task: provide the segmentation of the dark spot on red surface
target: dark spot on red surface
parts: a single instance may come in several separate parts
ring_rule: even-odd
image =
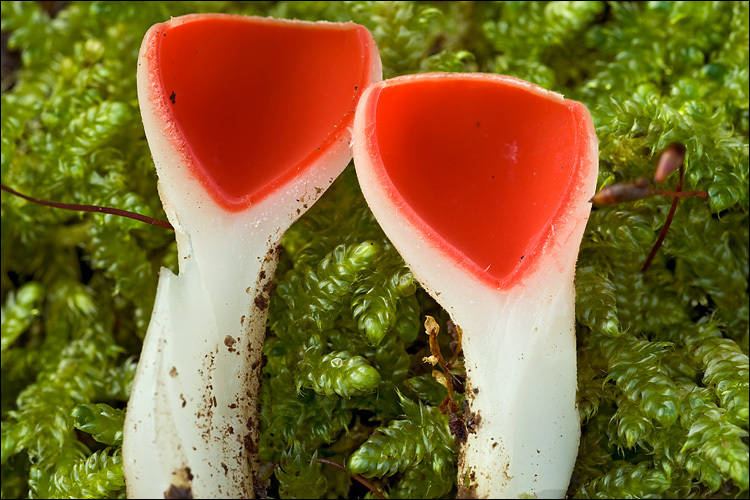
[[[169,98],[172,103],[172,104],[176,104],[176,94],[173,90]]]

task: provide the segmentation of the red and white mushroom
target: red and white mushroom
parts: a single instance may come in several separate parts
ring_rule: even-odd
[[[481,497],[504,498],[532,495],[539,497],[564,497],[578,450],[580,431],[576,402],[576,357],[573,278],[578,249],[589,213],[597,175],[597,140],[589,112],[583,105],[519,79],[490,74],[422,74],[391,79],[369,87],[359,102],[354,128],[354,159],[362,190],[377,220],[426,290],[443,306],[462,329],[471,427],[467,442],[460,448],[458,483],[461,494]]]
[[[257,474],[258,392],[268,302],[282,234],[323,192],[350,161],[351,128],[358,99],[368,85],[381,79],[380,59],[371,35],[364,27],[351,23],[304,22],[226,15],[188,15],[152,27],[143,40],[138,63],[138,93],[145,130],[158,173],[160,194],[168,217],[176,232],[179,260],[179,275],[162,268],[152,318],[145,340],[127,413],[123,451],[128,497],[158,497],[191,494],[195,497],[252,497]]]

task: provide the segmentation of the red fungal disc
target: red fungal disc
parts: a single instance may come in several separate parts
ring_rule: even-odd
[[[490,75],[468,76],[445,74],[408,77],[383,82],[371,90],[365,110],[368,114],[367,149],[378,178],[403,217],[440,249],[482,281],[496,287],[511,287],[532,264],[547,239],[553,224],[570,202],[574,186],[584,174],[589,143],[585,140],[589,114],[582,105],[529,85],[518,85],[514,79],[498,79]]]
[[[369,82],[371,69],[370,35],[364,27],[353,24],[307,23],[248,17],[215,15],[182,17],[179,23],[168,22],[163,24],[149,46],[151,79],[157,106],[172,130],[173,140],[183,152],[189,166],[215,201],[227,211],[240,211],[268,196],[317,160],[351,125],[359,96]]]

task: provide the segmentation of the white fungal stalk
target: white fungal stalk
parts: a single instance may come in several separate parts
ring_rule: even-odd
[[[453,320],[464,328],[463,349],[465,360],[470,417],[475,424],[460,452],[458,481],[465,494],[482,498],[517,498],[521,495],[534,495],[538,498],[564,498],[578,450],[580,426],[575,399],[577,388],[573,273],[575,258],[562,271],[557,268],[558,262],[549,262],[556,270],[530,279],[523,287],[503,295],[479,297],[470,304],[465,300],[450,308]]]
[[[422,74],[392,79],[370,87],[359,103],[354,129],[354,158],[363,193],[378,221],[425,289],[445,308],[462,331],[469,407],[463,416],[469,437],[459,449],[459,496],[487,498],[511,498],[527,496],[563,498],[567,489],[578,449],[580,427],[576,404],[576,359],[573,279],[578,249],[587,220],[597,172],[597,142],[590,116],[584,106],[521,80],[497,75],[469,74]]]
[[[170,219],[177,231],[180,274],[176,276],[166,269],[161,270],[154,310],[142,351],[127,414],[124,447],[125,467],[129,497],[148,498],[156,495],[178,497],[189,490],[195,498],[253,496],[252,486],[257,480],[257,444],[259,420],[257,403],[268,298],[278,255],[274,250],[279,234],[272,238],[250,218],[224,222],[218,216],[211,222],[187,229],[171,214]]]

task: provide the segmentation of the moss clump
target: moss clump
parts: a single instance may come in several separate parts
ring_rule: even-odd
[[[599,187],[652,175],[658,153],[672,141],[687,146],[685,190],[707,190],[711,199],[682,199],[664,244],[647,273],[639,271],[666,218],[669,202],[657,197],[593,210],[580,252],[576,282],[579,356],[579,403],[583,424],[581,449],[568,494],[577,497],[727,497],[748,493],[748,4],[744,2],[449,2],[283,2],[71,3],[52,16],[37,2],[2,2],[3,52],[1,142],[2,183],[36,197],[70,203],[107,205],[163,218],[153,165],[140,120],[135,85],[136,55],[148,26],[182,14],[212,11],[361,23],[373,31],[387,77],[426,71],[494,71],[526,79],[585,103],[592,113],[600,143]],[[261,454],[273,496],[362,496],[345,473],[313,461],[319,457],[346,464],[392,497],[455,496],[455,447],[446,431],[448,418],[436,408],[445,393],[421,359],[430,352],[420,326],[426,313],[436,317],[444,332],[447,315],[421,290],[370,214],[350,168],[306,215],[288,231],[271,304],[263,388]],[[170,232],[112,216],[70,213],[32,205],[4,194],[2,198],[1,263],[2,307],[2,497],[123,497],[124,491],[118,432],[153,301],[159,266],[175,267],[175,249]],[[370,459],[387,449],[386,461]]]

